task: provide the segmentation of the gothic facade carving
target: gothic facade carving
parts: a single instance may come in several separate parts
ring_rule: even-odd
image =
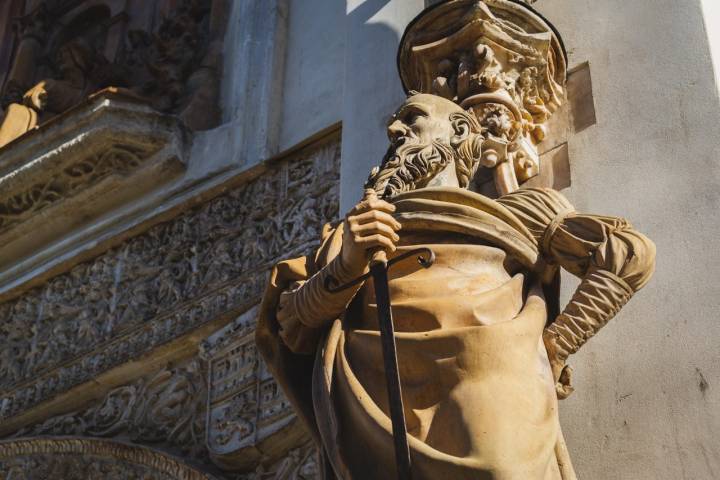
[[[270,265],[287,252],[307,252],[315,245],[322,225],[338,217],[339,142],[333,139],[314,150],[287,161],[273,164],[259,177],[136,237],[88,262],[83,263],[14,299],[0,305],[0,418],[7,419],[18,415],[48,398],[62,393],[219,317],[246,310],[258,301]],[[284,409],[276,387],[260,384],[256,392],[265,396],[267,405],[281,405],[267,410],[265,421],[275,421],[273,408]],[[216,423],[243,432],[240,420],[228,418]],[[222,442],[222,436],[216,436],[216,445]]]
[[[69,437],[57,439],[22,439],[0,442],[0,478],[17,480],[44,480],[48,479],[85,480],[99,479],[116,480],[215,480],[214,476],[195,470],[180,460],[146,448],[111,441]]]
[[[207,391],[201,364],[196,358],[187,365],[174,368],[167,366],[154,375],[111,390],[102,401],[90,408],[51,418],[38,425],[22,429],[13,437],[64,436],[102,437],[129,440],[134,443],[154,446],[158,443],[164,449],[183,457],[202,461],[206,458],[204,444]]]
[[[15,21],[17,34],[13,48],[14,60],[2,90],[2,106],[5,111],[5,119],[0,131],[0,146],[5,144],[36,126],[76,105],[93,93],[108,87],[123,88],[158,111],[178,115],[192,130],[202,130],[216,126],[220,120],[219,87],[222,58],[222,45],[229,2],[225,0],[184,0],[163,5],[120,2],[110,0],[98,1],[53,0],[45,2],[23,2],[19,9],[26,13]]]
[[[257,456],[255,452],[263,450],[263,444],[272,438],[273,450],[282,450],[284,445],[296,445],[299,437],[305,438],[304,431],[293,414],[289,403],[276,381],[267,370],[256,349],[254,338],[256,323],[257,309],[253,307],[233,322],[209,337],[203,345],[203,357],[208,361],[208,374],[209,396],[208,401],[207,444],[210,454],[215,461],[229,467],[242,467],[248,464],[248,460]]]

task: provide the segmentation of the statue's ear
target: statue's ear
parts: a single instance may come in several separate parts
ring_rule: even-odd
[[[474,118],[465,112],[455,112],[450,115],[450,119],[454,132],[451,142],[453,145],[457,145],[468,138],[474,133],[479,132],[479,126]]]

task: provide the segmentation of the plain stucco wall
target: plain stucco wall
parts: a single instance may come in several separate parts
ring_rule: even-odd
[[[346,26],[345,5],[343,1],[335,0],[290,0],[285,67],[283,86],[282,117],[279,145],[279,151],[286,151],[311,136],[340,121],[342,116]]]
[[[720,110],[699,0],[540,0],[534,5],[558,27],[570,52],[570,65],[590,61],[598,123],[570,139],[573,185],[567,194],[578,210],[625,216],[657,243],[657,271],[653,279],[608,326],[574,358],[576,393],[561,404],[561,417],[571,453],[580,479],[672,479],[705,480],[720,478],[720,252],[718,246],[720,198]],[[569,283],[564,293],[566,299],[571,290]]]

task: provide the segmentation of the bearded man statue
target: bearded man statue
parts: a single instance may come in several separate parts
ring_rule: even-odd
[[[418,265],[399,265],[389,272],[399,366],[414,479],[575,479],[559,425],[557,400],[571,393],[570,372],[564,361],[590,338],[648,281],[654,268],[654,244],[621,218],[579,214],[561,194],[551,189],[521,189],[494,200],[467,189],[480,164],[484,130],[474,118],[453,102],[427,93],[410,96],[394,116],[387,130],[392,145],[381,167],[373,172],[367,184],[383,197],[360,201],[337,228],[327,228],[316,255],[283,262],[275,267],[261,309],[256,339],[259,349],[328,460],[326,478],[359,479],[395,478],[393,439],[372,281],[332,295],[323,287],[328,275],[343,283],[366,273],[369,253],[381,247],[390,258],[421,246],[433,249],[437,260],[427,271]],[[558,313],[557,273],[560,266],[582,279],[570,303]]]

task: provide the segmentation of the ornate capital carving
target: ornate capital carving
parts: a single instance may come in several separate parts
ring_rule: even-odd
[[[496,165],[508,162],[513,165],[517,182],[521,183],[539,172],[539,159],[535,145],[544,139],[546,132],[545,123],[563,102],[566,71],[566,61],[561,39],[550,24],[530,8],[517,2],[506,0],[451,0],[427,9],[410,24],[402,40],[398,56],[400,75],[406,91],[434,94],[453,101],[475,116],[486,135],[495,142],[494,161]]]

